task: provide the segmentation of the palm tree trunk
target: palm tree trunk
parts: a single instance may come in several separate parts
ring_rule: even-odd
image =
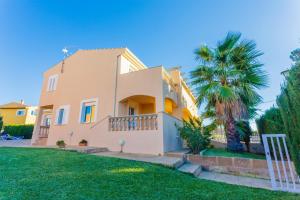
[[[235,121],[231,113],[229,113],[226,120],[225,125],[227,141],[227,149],[230,151],[239,152],[243,151],[243,146],[240,141],[240,136],[237,132],[235,126]]]

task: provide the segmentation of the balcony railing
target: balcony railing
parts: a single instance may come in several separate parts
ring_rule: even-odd
[[[50,126],[40,126],[39,135],[40,138],[48,138],[49,130]]]
[[[158,115],[156,114],[147,114],[143,115],[138,115],[119,117],[110,117],[109,120],[109,130],[112,131],[130,131],[149,130],[157,130],[158,128],[157,121]]]

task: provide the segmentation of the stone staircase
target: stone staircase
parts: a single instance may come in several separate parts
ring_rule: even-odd
[[[198,176],[200,175],[202,171],[202,167],[200,165],[194,164],[187,162],[186,161],[183,165],[176,169],[179,171],[184,172],[182,173],[187,173],[192,174],[197,177]]]
[[[201,174],[202,170],[202,166],[200,165],[191,163],[187,161],[186,153],[189,152],[186,150],[181,150],[183,151],[171,152],[166,153],[166,156],[178,158],[180,158],[181,162],[179,164],[179,161],[175,167],[174,165],[174,168],[181,172],[191,174],[197,177]]]

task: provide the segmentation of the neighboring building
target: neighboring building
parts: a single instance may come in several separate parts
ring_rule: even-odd
[[[155,154],[162,154],[168,151],[180,149],[183,145],[174,123],[181,124],[181,119],[186,119],[197,116],[197,108],[195,104],[195,99],[182,77],[177,67],[166,71],[162,66],[147,68],[128,48],[117,48],[115,49],[80,50],[44,73],[44,78],[40,100],[38,116],[32,140],[33,144],[55,145],[57,140],[63,140],[69,145],[77,145],[82,138],[88,141],[89,146],[105,147],[113,151],[120,151],[120,141],[125,141],[123,152]]]
[[[0,116],[2,116],[4,125],[19,125],[30,124],[34,124],[36,119],[36,113],[37,107],[35,106],[31,106],[25,105],[23,101],[19,102],[13,102],[2,105],[0,105]]]

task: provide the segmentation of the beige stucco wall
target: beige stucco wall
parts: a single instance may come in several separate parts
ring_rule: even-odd
[[[115,80],[118,61],[118,56],[123,52],[120,50],[106,50],[100,51],[96,50],[90,51],[85,51],[83,50],[76,53],[65,60],[63,73],[61,73],[61,63],[58,64],[44,73],[44,78],[40,102],[40,106],[53,105],[52,125],[50,129],[47,144],[53,146],[59,137],[68,138],[72,132],[73,134],[73,139],[72,144],[78,144],[79,140],[87,138],[86,128],[92,124],[82,124],[79,122],[80,108],[81,101],[88,99],[98,99],[96,122],[109,115],[112,115],[114,108],[114,96]],[[70,105],[68,124],[64,125],[55,125],[54,121],[56,117],[55,114],[58,107],[64,105]],[[58,74],[57,90],[51,92],[47,92],[48,78],[54,74]],[[38,129],[34,131],[38,132]]]
[[[146,69],[124,74],[120,74],[118,79],[117,98],[118,102],[128,97],[138,95],[145,95],[155,97],[155,103],[156,109],[155,107],[156,112],[164,111],[163,93],[162,88],[162,68],[160,67],[155,67],[157,68],[152,68]],[[119,113],[118,109],[115,113]]]
[[[59,63],[44,73],[44,78],[40,100],[39,109],[39,113],[34,132],[33,141],[38,138],[39,126],[41,124],[43,108],[48,108],[53,106],[51,122],[47,145],[55,145],[56,141],[62,139],[69,145],[77,145],[83,138],[88,141],[90,146],[95,146],[106,147],[112,150],[120,150],[119,141],[123,138],[126,142],[124,148],[124,152],[155,154],[161,154],[167,149],[173,149],[177,144],[178,137],[173,134],[177,134],[174,128],[174,124],[171,118],[163,117],[163,113],[165,109],[165,102],[166,92],[164,86],[163,67],[150,68],[146,69],[142,63],[133,56],[125,49],[105,49],[103,50],[80,50],[64,61],[63,70],[62,74],[62,62]],[[159,113],[158,124],[158,130],[129,131],[117,132],[109,131],[108,126],[108,117],[126,115],[126,111],[119,103],[125,99],[137,95],[151,96],[155,98],[155,113]],[[84,124],[80,123],[81,102],[88,99],[94,99],[97,103],[95,122]],[[56,110],[61,106],[69,106],[69,111],[68,122],[64,125],[57,125],[54,123],[56,118]],[[48,92],[47,89],[49,76],[58,75],[57,86],[55,91]],[[141,105],[137,105],[137,113],[146,112],[151,112],[150,106],[141,107]],[[177,118],[181,118],[182,113],[178,106]],[[164,126],[165,121],[169,123],[168,128]],[[168,134],[164,140],[164,135],[167,130]],[[132,70],[128,71],[128,67],[132,67]],[[135,102],[129,102],[133,105]]]

